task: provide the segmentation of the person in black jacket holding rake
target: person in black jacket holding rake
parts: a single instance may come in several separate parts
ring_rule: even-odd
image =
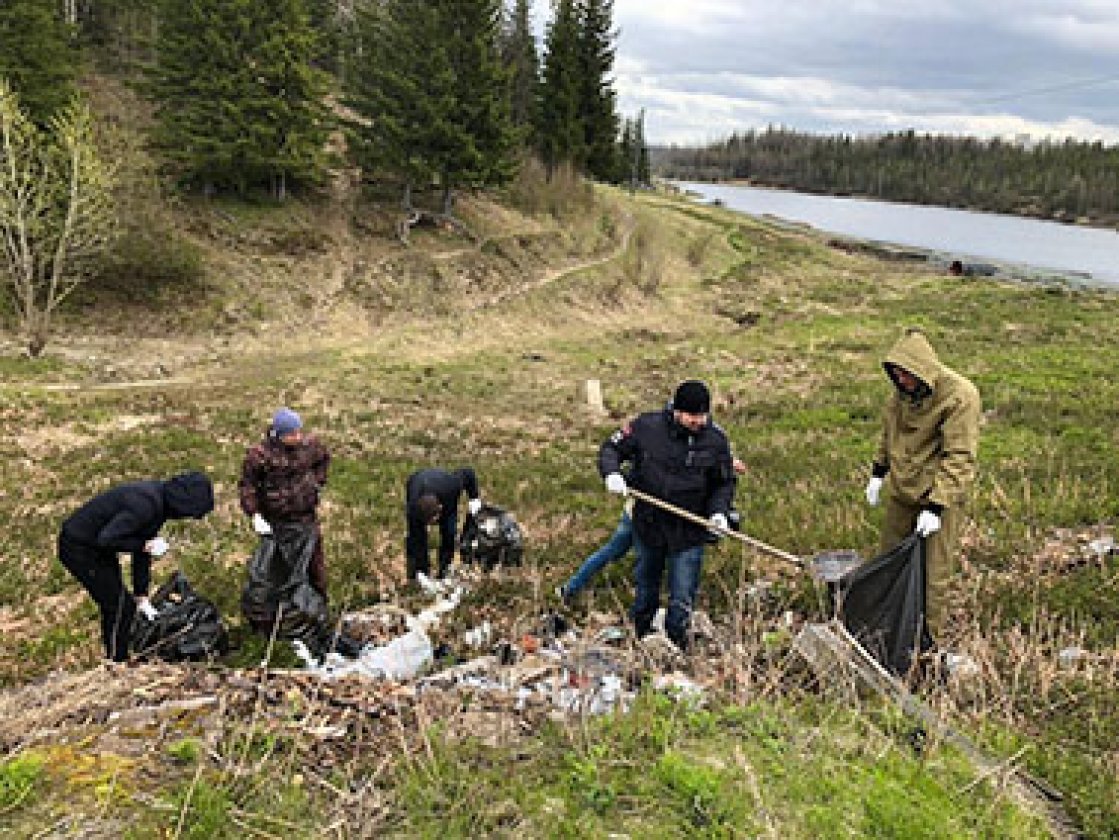
[[[704,382],[689,380],[679,384],[670,407],[641,415],[611,436],[599,449],[598,467],[608,491],[625,495],[629,489],[621,471],[622,463],[631,463],[629,483],[635,489],[710,521],[717,531],[727,529],[736,483],[732,457],[725,433],[710,420],[710,394]],[[664,631],[682,652],[687,650],[691,615],[698,588],[708,529],[638,498],[633,510],[636,598],[631,612],[637,636],[642,639],[652,631],[652,621],[659,606],[662,581],[667,570],[669,581],[669,598]]]

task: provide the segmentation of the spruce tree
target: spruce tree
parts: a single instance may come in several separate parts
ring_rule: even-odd
[[[347,102],[361,118],[351,125],[351,147],[362,169],[396,175],[403,181],[405,206],[410,208],[412,187],[426,187],[436,179],[443,189],[443,210],[450,211],[454,189],[462,185],[479,186],[501,183],[511,174],[515,136],[509,116],[506,75],[498,57],[500,7],[496,0],[431,0],[422,4],[407,0],[391,0],[383,6],[373,5],[359,10],[356,47]]]
[[[325,76],[310,65],[316,46],[302,0],[165,0],[155,67],[151,70],[150,89],[156,103],[155,141],[183,186],[206,193],[231,191],[243,196],[261,188],[282,199],[290,189],[315,184],[322,176],[325,140],[331,122],[323,101]]]
[[[358,116],[350,124],[350,148],[355,160],[368,176],[376,174],[399,177],[403,185],[402,205],[411,210],[413,188],[428,186],[436,170],[432,154],[432,138],[441,133],[439,110],[449,110],[450,92],[441,95],[436,89],[449,87],[450,69],[441,44],[434,40],[437,19],[432,6],[407,0],[388,0],[384,4],[370,3],[357,7],[353,51],[346,103]]]
[[[517,134],[513,123],[509,95],[509,73],[503,64],[500,52],[500,40],[502,9],[500,0],[434,0],[441,7],[443,35],[448,41],[455,86],[451,122],[465,130],[460,142],[447,156],[442,174],[445,205],[449,209],[449,191],[459,186],[481,187],[501,184],[507,181],[513,171]]]
[[[539,77],[540,71],[536,40],[531,27],[529,0],[516,0],[509,16],[502,41],[502,56],[509,73],[511,116],[514,125],[525,142],[532,142],[531,132],[537,116],[537,98],[539,91]]]
[[[0,5],[0,76],[8,80],[24,111],[34,123],[44,127],[51,117],[72,100],[76,92],[74,84],[78,67],[78,53],[71,27],[64,22],[60,4],[54,0],[4,0]]]
[[[583,130],[583,167],[588,175],[598,180],[616,182],[624,177],[617,144],[619,125],[612,76],[615,52],[613,22],[613,0],[582,0],[578,10],[580,89],[579,115]]]
[[[575,0],[557,0],[552,19],[547,27],[541,81],[540,103],[536,133],[538,150],[550,175],[563,162],[580,165],[584,158],[584,131],[581,116],[582,67],[580,59],[580,31]]]
[[[311,28],[316,36],[316,48],[313,60],[316,65],[332,73],[337,73],[339,69],[339,58],[343,37],[342,19],[339,10],[339,0],[305,0]]]

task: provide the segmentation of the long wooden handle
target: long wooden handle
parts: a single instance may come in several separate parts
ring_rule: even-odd
[[[691,512],[658,498],[632,488],[627,488],[627,494],[635,498],[663,509],[724,536],[731,537],[745,543],[758,550],[803,568],[805,563],[803,559],[783,550],[767,544],[743,533],[726,528],[719,528],[706,519]]]

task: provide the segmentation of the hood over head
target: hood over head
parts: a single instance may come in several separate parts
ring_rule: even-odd
[[[164,482],[163,487],[166,517],[173,519],[190,518],[201,518],[214,509],[214,498],[212,482],[205,474],[195,471],[179,474]]]
[[[931,394],[942,371],[942,365],[923,331],[916,328],[909,328],[903,337],[896,342],[884,359],[883,366],[887,374],[897,387],[898,383],[893,368],[901,367],[920,380],[917,393],[911,394],[904,392],[899,386],[899,390],[914,399],[921,399]]]

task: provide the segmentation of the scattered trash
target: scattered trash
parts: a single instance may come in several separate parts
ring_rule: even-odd
[[[616,626],[609,626],[600,630],[594,637],[594,642],[600,644],[617,644],[623,642],[627,637],[627,632],[624,628]]]
[[[810,572],[820,581],[831,584],[837,583],[843,576],[863,562],[862,556],[858,552],[851,550],[835,550],[821,553],[812,558],[809,564]]]
[[[1061,667],[1067,669],[1074,668],[1078,663],[1091,657],[1090,651],[1079,647],[1074,646],[1060,650],[1058,654],[1058,661]]]
[[[696,610],[691,614],[690,631],[692,637],[698,640],[707,640],[714,639],[716,634],[715,627],[708,614],[703,611]]]
[[[346,659],[335,654],[328,654],[321,669],[326,677],[334,678],[356,674],[376,679],[385,679],[400,681],[413,678],[434,661],[434,648],[421,622],[417,620],[406,634],[383,646],[363,649],[355,659]]]
[[[452,577],[441,579],[433,579],[423,572],[418,572],[416,576],[416,582],[425,593],[434,596],[441,596],[450,592],[455,588],[455,583]]]
[[[481,625],[465,632],[463,636],[465,644],[471,647],[476,648],[480,647],[489,643],[492,636],[492,624],[488,621],[484,621]]]
[[[981,670],[977,661],[969,655],[946,652],[943,657],[944,668],[949,677],[955,679],[968,679],[979,675]]]
[[[518,654],[514,646],[509,641],[501,641],[494,649],[493,654],[501,665],[506,666],[514,664],[517,660]]]
[[[442,616],[456,608],[465,592],[464,587],[451,581],[433,581],[421,573],[416,579],[424,589],[438,598],[433,605],[413,616],[393,605],[377,605],[364,613],[351,613],[342,617],[342,625],[352,630],[358,624],[380,624],[383,628],[403,625],[405,632],[382,644],[365,643],[353,658],[346,658],[332,652],[318,660],[302,641],[294,641],[295,652],[310,673],[329,679],[352,675],[400,681],[414,678],[435,661],[435,648],[428,633],[438,625]],[[485,622],[477,629],[479,638],[484,635],[488,638],[493,629]],[[360,638],[366,634],[354,633]]]
[[[1119,553],[1119,549],[1114,540],[1108,537],[1091,540],[1088,545],[1089,549],[1096,555],[1098,559],[1102,560],[1108,556]]]
[[[679,648],[665,635],[659,632],[654,632],[643,637],[639,643],[640,648],[656,668],[660,669],[673,668],[681,664],[684,658]]]
[[[592,648],[565,660],[561,676],[561,684],[553,699],[556,709],[566,712],[595,715],[605,714],[616,710],[627,711],[633,698],[633,692],[625,690],[621,674],[621,665],[610,649]]]
[[[435,604],[420,613],[416,618],[416,622],[428,631],[438,625],[440,616],[455,609],[458,605],[465,591],[464,587],[456,586],[449,596],[440,598]]]
[[[657,677],[654,681],[653,686],[655,690],[665,692],[675,697],[679,700],[687,701],[691,703],[698,703],[704,699],[704,689],[692,680],[680,672],[672,672]]]
[[[546,638],[554,638],[562,635],[567,632],[570,626],[568,620],[563,616],[558,613],[553,612],[543,616],[540,635]]]

